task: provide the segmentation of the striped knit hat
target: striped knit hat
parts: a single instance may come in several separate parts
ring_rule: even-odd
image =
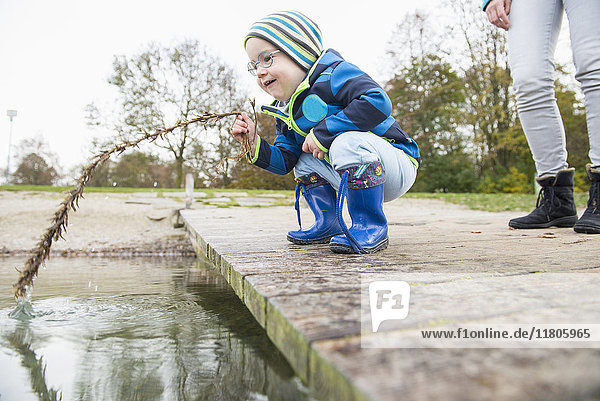
[[[311,20],[300,12],[294,11],[283,11],[268,15],[253,24],[250,29],[244,40],[244,48],[249,38],[254,37],[263,39],[271,43],[291,57],[294,61],[304,69],[308,71],[320,55],[322,51],[322,41],[321,32],[318,26]]]

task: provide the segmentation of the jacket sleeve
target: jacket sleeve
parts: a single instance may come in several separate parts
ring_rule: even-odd
[[[491,0],[483,0],[482,10],[485,11],[488,5]]]
[[[299,145],[290,139],[282,133],[278,133],[272,145],[257,135],[256,150],[251,162],[253,164],[275,174],[284,175],[291,171],[295,165],[302,151]]]
[[[337,134],[349,131],[358,131],[365,132],[372,131],[377,128],[389,128],[382,126],[391,124],[392,104],[387,94],[373,79],[353,64],[346,62],[341,62],[332,72],[330,78],[331,93],[337,102],[342,106],[342,110],[325,118],[313,128],[312,133],[317,144],[323,151],[327,152]]]

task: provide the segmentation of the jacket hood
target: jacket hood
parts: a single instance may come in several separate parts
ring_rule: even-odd
[[[343,57],[334,49],[328,49],[323,51],[321,55],[315,62],[307,74],[308,79],[311,86],[318,77],[322,73],[329,67],[344,61]]]

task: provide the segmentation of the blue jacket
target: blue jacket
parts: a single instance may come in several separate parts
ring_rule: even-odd
[[[376,82],[360,69],[342,58],[335,50],[329,49],[322,54],[312,67],[287,104],[276,101],[269,106],[262,106],[261,111],[276,118],[276,137],[272,146],[257,135],[256,151],[251,163],[277,174],[285,174],[292,170],[302,152],[302,145],[307,135],[312,135],[316,143],[326,154],[325,160],[329,162],[328,151],[337,135],[350,131],[370,132],[383,138],[406,153],[417,166],[420,161],[420,154],[417,144],[400,127],[391,115],[392,105],[386,93]]]
[[[482,10],[485,11],[485,10],[487,6],[491,0],[483,0]]]

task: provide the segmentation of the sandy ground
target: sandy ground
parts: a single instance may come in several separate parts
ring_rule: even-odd
[[[78,211],[70,213],[67,233],[52,245],[52,254],[72,256],[77,255],[133,255],[194,255],[193,250],[183,228],[174,228],[172,216],[175,210],[185,207],[184,193],[174,193],[159,198],[157,193],[88,193],[80,202]],[[61,193],[41,192],[16,192],[0,191],[0,255],[15,255],[28,254],[36,245],[42,235],[50,225],[50,221],[65,195]]]

